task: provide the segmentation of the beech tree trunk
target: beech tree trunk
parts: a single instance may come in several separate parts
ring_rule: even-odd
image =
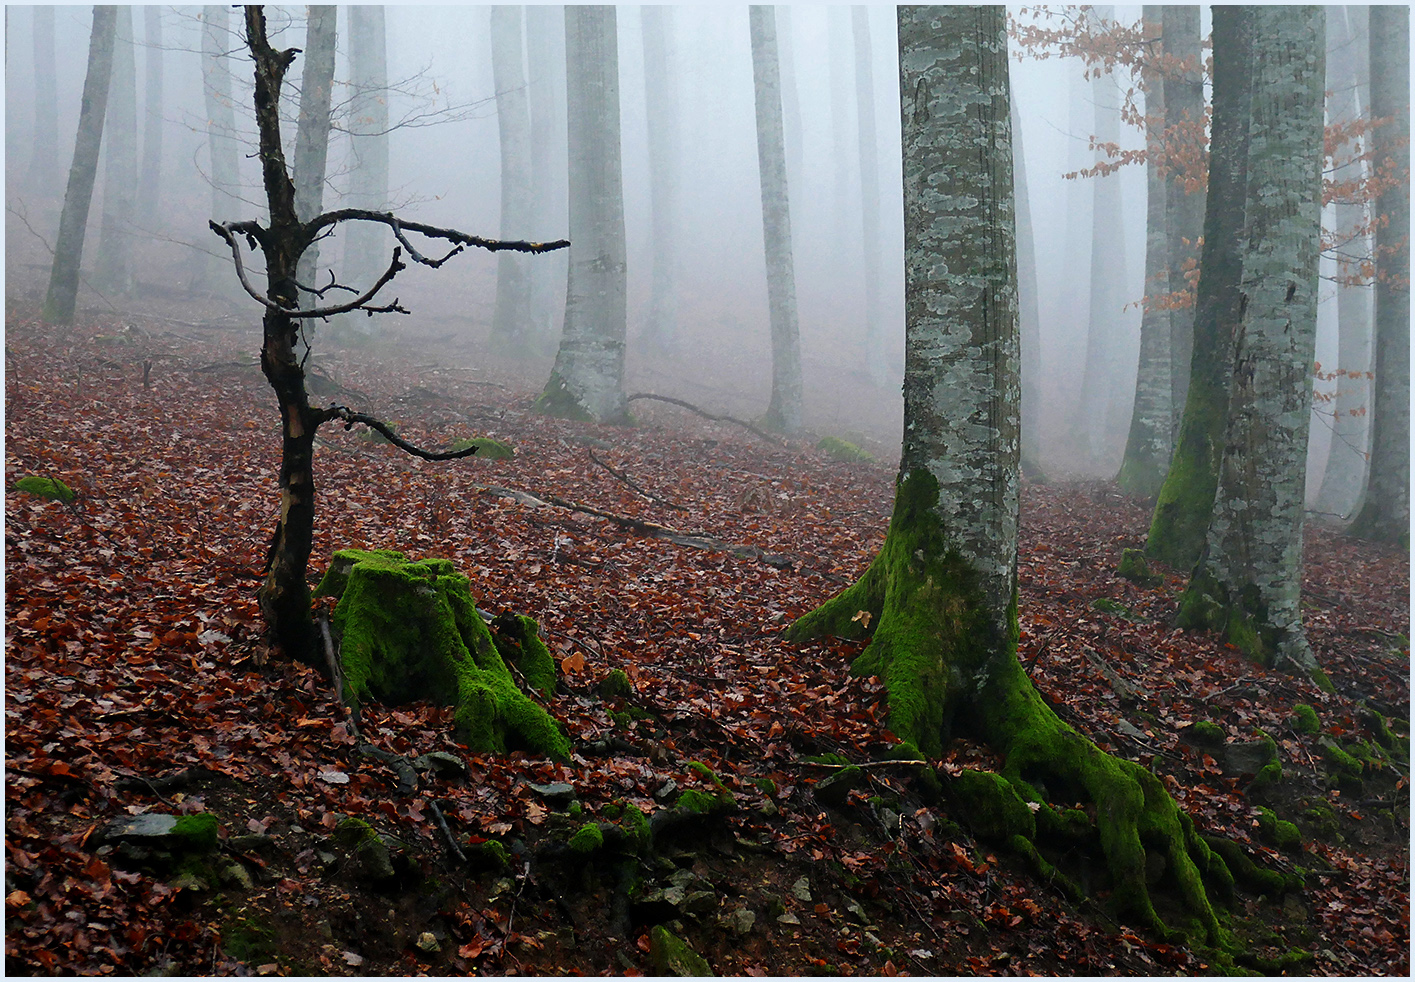
[[[564,14],[562,5],[534,5],[525,7],[525,20],[531,129],[533,202],[535,209],[533,236],[542,242],[563,237],[568,227],[565,83]],[[562,321],[568,270],[568,252],[558,252],[541,258],[532,271],[531,301],[537,346],[548,350]]]
[[[856,5],[851,8],[856,72],[856,95],[861,185],[863,265],[865,294],[864,313],[864,337],[865,361],[872,380],[878,387],[890,383],[892,361],[886,340],[881,309],[882,249],[880,242],[880,194],[877,158],[872,70],[872,51],[867,7]]]
[[[55,46],[55,8],[51,6],[35,6],[30,8],[32,20],[35,77],[34,114],[32,144],[26,186],[40,196],[48,196],[55,188],[58,169],[57,128],[58,103],[56,89]]]
[[[143,145],[141,171],[139,179],[137,213],[145,224],[162,223],[159,207],[162,179],[164,58],[162,26],[162,8],[155,6],[143,6],[145,49],[144,57],[145,81]]]
[[[677,256],[679,177],[679,105],[672,38],[673,8],[646,4],[641,10],[645,64],[645,86],[652,222],[652,264],[650,302],[643,340],[662,350],[672,350],[677,342]]]
[[[1015,209],[1021,373],[1021,467],[1024,477],[1042,477],[1040,432],[1042,411],[1041,396],[1040,306],[1034,233],[1031,215],[1020,119],[1015,99],[1010,99],[1010,119],[1014,157],[1014,191]]]
[[[1287,663],[1324,681],[1303,632],[1299,609],[1306,456],[1310,419],[1321,231],[1324,60],[1324,11],[1320,6],[1253,7],[1253,91],[1246,202],[1247,223],[1239,319],[1234,341],[1231,386],[1218,487],[1204,550],[1181,604],[1179,626],[1216,629],[1250,657],[1270,666]]]
[[[774,8],[762,5],[750,6],[750,27],[755,96],[757,139],[764,233],[772,359],[772,395],[764,421],[767,428],[794,434],[802,424],[802,378],[789,200],[786,171]]]
[[[1172,450],[1170,314],[1159,302],[1170,293],[1169,278],[1166,180],[1162,173],[1163,138],[1165,111],[1163,74],[1152,66],[1163,56],[1163,6],[1145,5],[1143,19],[1143,35],[1153,46],[1143,72],[1146,105],[1147,199],[1145,282],[1146,305],[1142,315],[1140,349],[1135,395],[1125,455],[1116,481],[1124,491],[1149,498],[1157,494],[1167,474]]]
[[[490,10],[490,35],[500,143],[500,227],[502,238],[527,238],[533,226],[530,120],[523,63],[521,6],[495,5]],[[509,251],[498,254],[496,296],[490,339],[493,347],[504,352],[527,355],[533,332],[530,305],[529,258]]]
[[[1201,278],[1196,293],[1193,357],[1183,419],[1169,470],[1157,500],[1146,546],[1146,555],[1179,570],[1192,570],[1202,550],[1213,508],[1222,453],[1232,365],[1233,330],[1240,317],[1249,138],[1253,78],[1251,65],[1253,30],[1249,6],[1218,6],[1214,7],[1213,52],[1214,67],[1212,129]]]
[[[234,218],[239,206],[238,189],[239,173],[238,162],[239,146],[236,139],[231,72],[226,54],[234,45],[237,34],[230,29],[228,6],[206,4],[202,9],[202,52],[201,59],[208,156],[207,180],[211,191],[211,216],[219,221]],[[225,278],[212,278],[220,266],[211,262],[204,252],[193,254],[193,267],[190,285],[193,290],[230,292],[231,286]]]
[[[889,729],[905,742],[896,757],[940,756],[952,728],[987,741],[1004,759],[1001,775],[966,770],[949,788],[988,833],[1047,869],[1031,841],[1058,829],[1061,820],[1041,788],[1065,786],[1067,807],[1081,796],[1095,802],[1098,831],[1114,881],[1113,900],[1121,912],[1156,930],[1164,929],[1151,903],[1145,877],[1147,849],[1163,855],[1186,905],[1212,944],[1219,933],[1203,877],[1222,888],[1227,872],[1153,774],[1136,763],[1108,756],[1058,718],[1036,692],[1017,659],[1017,561],[1019,492],[1018,343],[1006,28],[1004,7],[898,7],[906,270],[906,353],[903,445],[893,516],[881,551],[859,581],[792,625],[790,641],[829,635],[871,639],[851,672],[884,678],[889,692]]]
[[[1409,194],[1409,7],[1371,5],[1369,13],[1372,116],[1392,119],[1372,132],[1373,166],[1386,180],[1374,206],[1381,219],[1375,230],[1376,281],[1375,286],[1375,345],[1370,472],[1364,503],[1349,531],[1355,536],[1391,542],[1409,542],[1410,398],[1409,359],[1410,310],[1409,301],[1410,277],[1409,254],[1410,213]]]
[[[118,7],[113,6],[94,6],[88,58],[73,159],[68,179],[42,319],[51,324],[71,324],[74,317],[86,229],[103,133],[114,54]]]
[[[99,243],[95,258],[94,287],[110,297],[125,297],[133,292],[131,256],[134,239],[132,234],[137,176],[136,78],[131,6],[119,6],[118,11],[112,73],[107,110],[103,201]]]
[[[564,9],[566,50],[568,132],[570,261],[563,332],[551,375],[535,405],[540,411],[561,417],[619,423],[627,419],[623,382],[626,330],[626,254],[622,183],[616,13],[615,7],[566,5]]]
[[[331,108],[337,36],[337,7],[333,5],[310,5],[308,9],[303,67],[294,156],[295,210],[300,221],[308,221],[323,211],[331,122]],[[302,254],[298,262],[297,281],[309,287],[319,289],[319,242],[313,242]]]
[[[776,5],[775,13],[782,99],[783,131],[787,164],[786,168],[788,181],[791,186],[798,188],[797,203],[802,199],[799,192],[804,178],[804,167],[803,160],[804,146],[799,94],[794,58],[794,45],[790,5]]]
[[[349,60],[353,89],[350,105],[349,132],[351,139],[352,157],[348,201],[349,207],[385,212],[388,207],[389,169],[389,121],[384,6],[352,5],[347,7]],[[387,228],[377,224],[361,222],[352,224],[346,234],[343,282],[362,289],[373,282],[386,266],[391,240]],[[354,320],[366,328],[378,319],[360,315]]]

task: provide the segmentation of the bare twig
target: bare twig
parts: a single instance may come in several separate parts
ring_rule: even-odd
[[[587,448],[590,459],[595,463],[631,489],[649,501],[680,511],[689,511],[686,507],[662,498],[644,489],[625,474],[599,458],[594,452],[592,448]]]
[[[332,406],[325,410],[325,421],[336,419],[343,420],[347,429],[358,422],[375,430],[385,437],[388,441],[411,455],[431,461],[440,461],[464,458],[474,455],[479,448],[475,445],[459,451],[434,452],[421,449],[399,437],[387,424],[368,415],[354,412],[343,406]]]
[[[460,848],[451,832],[439,806],[436,801],[430,801],[429,805],[439,827],[446,839],[450,851],[459,862],[466,863],[466,857]]]
[[[651,393],[637,393],[626,397],[626,402],[644,399],[665,402],[691,411],[711,421],[724,421],[733,423],[747,429],[754,434],[771,443],[782,446],[782,441],[749,422],[727,415],[712,414],[686,401],[671,397],[663,396]]]

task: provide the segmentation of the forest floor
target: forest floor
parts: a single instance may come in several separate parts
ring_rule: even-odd
[[[652,974],[650,928],[665,923],[722,974],[1209,974],[1203,951],[1159,942],[1108,918],[1103,875],[1088,873],[1086,856],[1058,857],[1096,896],[1079,907],[1029,874],[1015,856],[970,834],[968,818],[899,765],[867,768],[868,783],[823,805],[814,788],[834,771],[811,756],[877,761],[890,749],[882,684],[847,671],[858,646],[840,641],[793,647],[780,640],[784,627],[860,574],[882,541],[892,501],[893,466],[833,461],[804,438],[778,445],[666,405],[636,401],[634,429],[568,423],[531,414],[534,380],[475,360],[472,347],[368,344],[321,353],[318,395],[397,422],[401,435],[425,447],[486,435],[515,445],[514,459],[431,464],[332,426],[315,452],[319,505],[312,577],[339,547],[388,548],[450,559],[470,577],[482,609],[532,615],[563,669],[550,709],[581,750],[570,763],[469,753],[453,740],[445,707],[364,707],[363,735],[394,754],[451,753],[467,771],[428,775],[406,796],[388,765],[357,753],[342,711],[321,675],[273,656],[262,644],[254,594],[277,504],[278,428],[252,325],[86,314],[67,331],[39,327],[32,302],[15,303],[6,317],[6,974]],[[1142,545],[1149,510],[1104,482],[1023,486],[1020,658],[1061,715],[1104,748],[1153,767],[1203,832],[1237,841],[1262,867],[1304,874],[1306,888],[1282,897],[1239,894],[1229,920],[1257,970],[1297,952],[1296,974],[1406,976],[1409,972],[1409,758],[1380,749],[1372,708],[1409,735],[1408,554],[1309,526],[1304,577],[1306,630],[1337,693],[1253,665],[1213,637],[1168,627],[1184,577],[1172,570],[1145,588],[1114,575],[1122,548]],[[580,822],[617,816],[626,802],[654,815],[681,789],[719,790],[691,761],[708,765],[736,805],[675,836],[666,825],[649,857],[571,856],[545,844]],[[106,839],[110,823],[142,813],[212,814],[221,825],[220,859],[174,872]],[[402,844],[397,877],[373,883],[329,837],[340,816],[358,816]],[[1284,777],[1261,793],[1192,727],[1207,719],[1234,748],[1271,735]],[[486,489],[512,488],[744,547],[729,551],[680,546],[581,510],[526,505]],[[26,474],[60,478],[78,493],[72,505],[11,490]],[[937,770],[998,766],[987,748],[957,740]],[[1297,826],[1303,842],[1280,850],[1264,837],[1261,804]],[[449,838],[474,857],[487,839],[507,845],[509,866],[477,865],[453,857]],[[632,681],[628,699],[601,699],[597,683],[614,668]],[[1363,755],[1361,776],[1332,774],[1335,745]],[[1316,709],[1320,732],[1303,732],[1292,712],[1302,702]]]

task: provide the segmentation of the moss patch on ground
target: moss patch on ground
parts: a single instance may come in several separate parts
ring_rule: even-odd
[[[74,491],[64,482],[56,478],[33,476],[26,476],[17,480],[13,486],[15,491],[34,495],[51,500],[57,500],[67,503],[73,502],[77,497]]]
[[[477,437],[457,440],[451,445],[450,449],[455,452],[461,452],[475,446],[477,450],[475,457],[482,460],[493,460],[510,459],[515,456],[515,450],[511,445],[488,437]]]
[[[825,436],[816,444],[816,448],[836,460],[851,462],[873,462],[873,455],[853,443],[834,436]]]

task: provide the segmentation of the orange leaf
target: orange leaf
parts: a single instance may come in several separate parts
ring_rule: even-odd
[[[572,655],[568,656],[561,661],[561,665],[562,671],[566,674],[574,674],[584,670],[586,663],[583,653],[577,651]]]

